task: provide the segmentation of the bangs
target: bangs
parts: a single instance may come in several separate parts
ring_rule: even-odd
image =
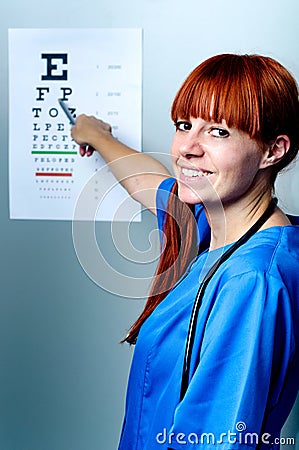
[[[207,60],[192,71],[178,92],[174,100],[171,111],[172,120],[175,122],[179,119],[201,118],[207,121],[213,121],[220,124],[224,119],[229,127],[234,127],[247,133],[254,139],[261,139],[261,117],[263,117],[263,106],[257,67],[250,63],[250,56],[246,55],[229,55],[218,55]]]

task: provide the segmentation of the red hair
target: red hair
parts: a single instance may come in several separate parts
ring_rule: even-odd
[[[164,234],[163,240],[164,244],[163,248],[153,281],[150,293],[144,309],[140,316],[131,328],[129,334],[124,340],[131,344],[135,343],[138,335],[139,329],[146,319],[169,292],[173,286],[184,273],[190,261],[196,256],[197,250],[197,233],[196,224],[194,216],[194,206],[186,204],[179,200],[177,195],[178,187],[176,182],[175,182],[170,193],[167,209],[165,212],[165,217],[163,230]]]
[[[244,55],[224,54],[209,58],[193,70],[187,78],[178,92],[174,100],[171,111],[171,117],[175,123],[178,119],[201,118],[208,121],[212,120],[219,123],[224,119],[229,127],[234,127],[245,132],[253,139],[258,141],[265,146],[273,143],[278,135],[287,135],[291,142],[291,147],[284,158],[277,164],[273,168],[272,184],[274,184],[277,173],[289,164],[297,155],[299,146],[299,112],[298,89],[297,84],[292,75],[278,62],[272,58],[258,55]]]
[[[274,143],[278,135],[287,135],[291,142],[291,147],[283,159],[273,167],[271,182],[273,186],[277,173],[289,164],[297,156],[299,145],[299,105],[297,84],[291,74],[279,63],[272,58],[256,55],[242,55],[225,54],[212,57],[205,61],[193,70],[179,90],[174,100],[171,111],[171,116],[174,122],[181,120],[199,117],[208,121],[212,120],[218,123],[224,119],[229,127],[234,127],[245,132],[264,146]],[[191,206],[185,205],[176,198],[177,192],[177,183],[175,183],[169,199],[163,231],[165,239],[164,250],[161,254],[160,259],[148,299],[143,312],[132,327],[125,341],[135,343],[140,327],[155,308],[165,297],[184,272],[191,259],[196,253],[196,224],[189,218],[193,210]]]

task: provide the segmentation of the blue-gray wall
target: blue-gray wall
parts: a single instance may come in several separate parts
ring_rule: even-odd
[[[1,258],[0,277],[0,450],[113,450],[117,447],[123,412],[125,390],[132,350],[117,344],[142,307],[142,301],[124,299],[105,292],[89,279],[79,264],[73,247],[71,222],[46,221],[10,221],[8,209],[8,101],[7,28],[140,27],[144,29],[143,132],[143,151],[168,152],[173,129],[168,116],[170,103],[176,90],[189,71],[202,60],[216,53],[229,52],[263,53],[277,58],[299,78],[299,2],[295,0],[253,0],[245,2],[239,0],[215,1],[186,0],[182,2],[170,0],[83,0],[42,2],[34,0],[10,0],[1,5],[0,22],[1,43],[0,86],[0,136],[0,220]],[[97,233],[107,255],[111,255],[112,264],[139,277],[153,270],[153,265],[127,267],[127,262],[116,254],[110,236],[110,223],[97,224]],[[299,183],[298,171],[295,167],[291,173],[280,180],[278,191],[289,212],[299,212],[299,205],[295,198]],[[156,226],[150,213],[144,213],[142,223],[132,225],[130,231],[135,246],[141,251],[146,250],[148,233]],[[299,429],[299,410],[293,412],[285,429],[286,436],[294,436]],[[119,224],[119,232],[126,234],[126,224]]]

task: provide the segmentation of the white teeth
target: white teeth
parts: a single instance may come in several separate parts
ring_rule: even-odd
[[[211,174],[211,172],[204,172],[196,170],[183,168],[181,169],[183,174],[184,175],[188,177],[203,177],[207,176]]]

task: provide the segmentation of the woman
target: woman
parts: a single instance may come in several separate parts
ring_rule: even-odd
[[[127,395],[126,413],[119,449],[192,449],[201,447],[226,449],[246,446],[274,448],[279,446],[279,434],[296,398],[299,382],[299,234],[293,218],[283,213],[273,200],[274,184],[277,174],[295,158],[299,147],[299,103],[296,83],[287,70],[270,57],[225,54],[210,58],[194,69],[178,92],[172,106],[172,117],[176,129],[171,149],[171,153],[176,181],[161,164],[145,154],[136,153],[113,138],[108,125],[92,117],[79,116],[71,134],[81,146],[81,154],[91,154],[94,147],[108,162],[113,162],[114,173],[131,195],[152,210],[155,198],[159,226],[163,233],[163,249],[148,301],[143,312],[131,329],[126,339],[130,343],[137,343],[132,364]]]

